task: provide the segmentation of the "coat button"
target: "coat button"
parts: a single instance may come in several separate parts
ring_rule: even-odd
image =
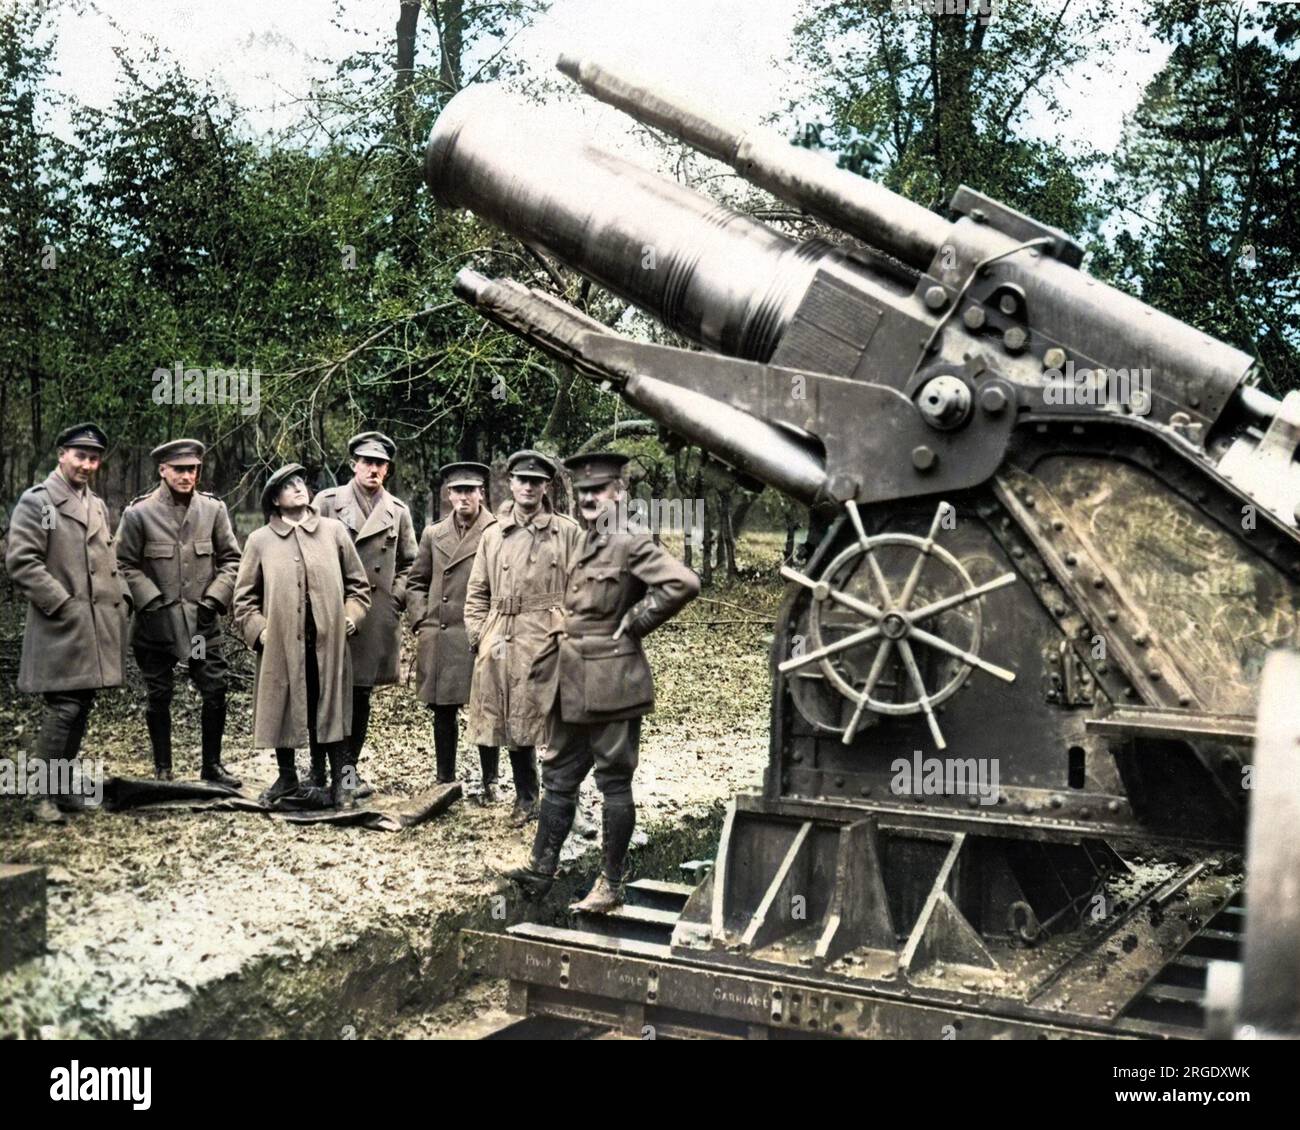
[[[441,631],[446,629],[448,625],[444,623],[440,623],[440,627]]]
[[[442,602],[446,604],[449,600],[449,597],[445,595],[442,598]]]
[[[508,570],[509,568],[509,564],[510,563],[506,562],[502,564],[502,569],[504,570]]]
[[[301,560],[300,557],[296,556],[292,559],[296,562],[298,562]]]

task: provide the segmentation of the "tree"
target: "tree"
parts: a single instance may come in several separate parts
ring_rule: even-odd
[[[1148,85],[1137,110],[1126,125],[1107,199],[1127,223],[1110,248],[1099,248],[1095,268],[1140,293],[1150,303],[1259,357],[1275,392],[1300,387],[1300,160],[1300,12],[1282,5],[1167,3],[1152,3],[1145,18],[1156,36],[1174,47],[1166,64]]]
[[[841,163],[936,211],[942,211],[961,182],[1069,233],[1085,230],[1092,220],[1086,172],[1099,160],[1096,154],[1066,156],[1059,140],[1030,137],[1027,121],[1035,107],[1046,117],[1062,113],[1056,91],[1058,75],[1068,72],[1088,80],[1085,64],[1090,53],[1104,51],[1114,37],[1112,0],[1082,4],[1072,0],[1032,0],[996,5],[992,18],[974,2],[949,15],[942,4],[897,6],[889,0],[810,0],[794,32],[793,59],[813,73],[811,109],[826,119],[809,121],[799,107],[799,142],[840,152]]]

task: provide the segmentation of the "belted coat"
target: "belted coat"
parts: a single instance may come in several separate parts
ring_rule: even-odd
[[[581,531],[576,535],[566,579],[562,632],[538,655],[533,674],[533,694],[543,716],[558,706],[561,719],[571,724],[599,724],[639,717],[654,710],[653,676],[640,640],[676,614],[700,593],[699,576],[654,542],[648,533]],[[629,612],[629,622],[617,640],[612,638]]]
[[[130,639],[135,649],[165,651],[182,660],[190,653],[195,636],[211,637],[218,630],[215,620],[200,628],[198,616],[200,601],[207,599],[221,612],[229,610],[241,554],[224,502],[207,492],[195,491],[188,505],[176,505],[166,484],[161,484],[153,491],[132,500],[124,510],[117,531],[117,555],[121,573],[130,589],[136,611]]]
[[[467,721],[468,739],[472,744],[518,748],[540,742],[546,718],[529,691],[529,673],[534,659],[553,632],[562,628],[563,585],[577,528],[573,519],[554,513],[546,502],[529,520],[521,521],[511,500],[498,509],[497,523],[484,530],[475,557],[466,593],[465,622],[469,645],[476,650]]]

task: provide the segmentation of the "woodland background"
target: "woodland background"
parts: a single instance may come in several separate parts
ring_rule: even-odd
[[[118,54],[120,93],[108,109],[62,103],[50,87],[55,0],[0,0],[0,515],[53,465],[52,438],[71,421],[100,420],[113,441],[98,487],[115,509],[156,481],[148,449],[181,433],[211,441],[204,482],[239,511],[252,510],[267,470],[291,458],[308,463],[321,486],[347,476],[345,438],[362,427],[383,429],[402,445],[396,488],[421,515],[436,507],[428,487],[439,464],[458,457],[494,462],[523,445],[564,453],[608,440],[619,402],[484,322],[450,295],[450,280],[463,265],[549,289],[610,325],[626,314],[621,302],[465,214],[437,210],[421,180],[423,142],[446,100],[469,83],[508,81],[541,101],[565,96],[551,77],[531,74],[509,51],[514,35],[547,8],[534,0],[389,0],[395,29],[389,48],[339,59],[332,78],[313,89],[298,124],[271,136],[248,129],[245,108],[186,75],[155,46]],[[1259,358],[1265,387],[1276,395],[1300,385],[1300,190],[1300,9],[1293,5],[1185,0],[1004,0],[993,23],[971,16],[894,13],[888,0],[804,3],[787,52],[812,77],[813,98],[773,109],[773,123],[796,143],[826,149],[848,166],[939,212],[962,182],[1087,242],[1089,271]],[[786,530],[789,553],[800,512],[768,491],[756,501],[693,450],[667,451],[648,427],[616,443],[635,455],[642,493],[706,498],[710,516],[703,572],[735,571],[734,539],[743,523]],[[1133,12],[1173,52],[1151,76],[1114,152],[1079,152],[1053,93],[1062,74],[1106,58]],[[152,399],[154,369],[184,366],[261,371],[261,411],[245,416],[237,405],[159,406]],[[783,229],[810,235],[808,221],[655,138],[675,176]],[[56,108],[72,117],[75,140],[57,137],[50,124]],[[1029,102],[1057,111],[1057,134],[1045,133]],[[673,340],[642,319],[640,331]]]

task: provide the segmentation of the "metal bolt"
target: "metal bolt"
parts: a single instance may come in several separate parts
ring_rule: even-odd
[[[919,445],[912,450],[912,461],[915,469],[922,472],[930,471],[938,461],[938,455],[927,445]]]
[[[1027,333],[1022,327],[1012,326],[1003,332],[1004,347],[1011,353],[1018,353],[1024,349],[1028,339]]]
[[[844,502],[854,497],[857,492],[857,483],[855,479],[846,473],[840,472],[831,477],[827,488],[830,495],[836,502]]]
[[[1118,611],[1114,609],[1108,609],[1105,614],[1108,621],[1113,623],[1117,621],[1119,616]]]
[[[1050,806],[1054,809],[1060,809],[1064,803],[1064,798],[1059,794],[1053,794],[1050,799]]]
[[[982,306],[972,305],[967,308],[963,314],[963,320],[967,328],[973,331],[977,331],[984,326],[986,319],[986,315]]]
[[[980,402],[983,409],[989,414],[996,415],[1002,412],[1007,404],[1007,396],[1001,388],[993,386],[983,388],[980,395]]]
[[[1003,314],[1010,316],[1016,312],[1017,304],[1015,297],[1010,294],[1004,294],[999,301],[999,307]]]
[[[943,309],[949,299],[946,291],[942,286],[936,285],[932,285],[925,291],[924,298],[925,305],[930,309],[937,311]]]
[[[1066,359],[1065,351],[1059,347],[1051,347],[1044,353],[1043,360],[1043,366],[1047,369],[1060,369],[1064,366]]]

